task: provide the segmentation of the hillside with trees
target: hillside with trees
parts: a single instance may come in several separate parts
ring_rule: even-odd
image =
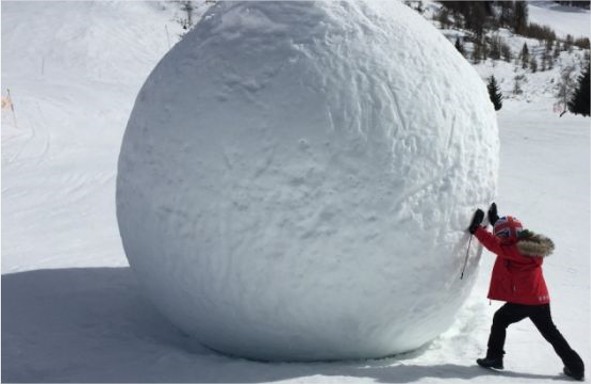
[[[486,83],[493,75],[496,80],[496,86],[506,99],[526,100],[530,102],[542,99],[551,100],[551,108],[560,115],[571,109],[567,106],[573,102],[581,81],[577,80],[589,66],[590,56],[590,42],[588,36],[560,35],[549,26],[531,21],[529,15],[529,3],[522,1],[405,1],[407,5],[419,12],[441,31],[464,57],[473,64]],[[573,11],[589,9],[589,1],[556,1],[560,6],[572,7]]]

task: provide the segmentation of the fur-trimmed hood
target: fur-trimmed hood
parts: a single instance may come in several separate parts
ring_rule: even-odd
[[[525,256],[536,257],[546,257],[551,255],[555,248],[554,244],[552,240],[545,236],[540,234],[536,234],[528,230],[524,230],[518,234],[517,247],[520,253],[521,253]]]

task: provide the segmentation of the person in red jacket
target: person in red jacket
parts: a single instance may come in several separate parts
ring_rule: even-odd
[[[494,315],[485,358],[476,360],[479,365],[486,368],[503,369],[504,347],[507,327],[526,318],[530,319],[543,336],[552,346],[564,364],[564,373],[577,380],[584,380],[584,363],[578,354],[573,350],[552,321],[550,309],[550,298],[542,270],[543,259],[554,251],[554,244],[549,238],[524,229],[520,221],[511,216],[499,218],[496,205],[494,202],[488,210],[488,218],[493,227],[492,235],[483,225],[484,211],[477,209],[468,230],[479,240],[482,245],[497,256],[493,267],[488,295],[488,299],[506,302]]]

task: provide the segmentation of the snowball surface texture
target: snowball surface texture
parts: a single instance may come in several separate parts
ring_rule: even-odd
[[[486,208],[496,193],[499,143],[495,114],[483,81],[452,45],[424,19],[399,2],[264,2],[220,2],[211,7],[198,25],[161,60],[140,91],[123,138],[117,182],[117,215],[125,252],[146,294],[173,323],[204,345],[229,354],[264,360],[326,360],[380,357],[416,349],[446,330],[473,286],[482,249],[473,241],[464,278],[459,280],[470,237],[466,230],[476,207]]]

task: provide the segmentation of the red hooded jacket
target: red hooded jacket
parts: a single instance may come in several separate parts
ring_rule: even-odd
[[[552,241],[544,236],[531,234],[532,237],[510,242],[504,242],[499,238],[489,233],[484,227],[480,227],[476,230],[475,235],[485,248],[498,255],[492,271],[488,299],[528,305],[538,305],[550,303],[549,295],[542,271],[543,258],[551,253],[554,247]]]

